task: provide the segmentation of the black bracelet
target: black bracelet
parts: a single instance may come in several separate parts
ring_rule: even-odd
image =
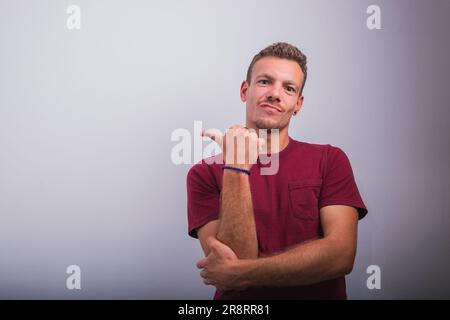
[[[245,173],[248,175],[250,175],[250,170],[243,169],[231,166],[230,166],[224,165],[226,166],[223,166],[222,170],[227,169],[229,169]]]

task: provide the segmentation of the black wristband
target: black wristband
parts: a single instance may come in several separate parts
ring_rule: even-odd
[[[245,174],[250,175],[250,170],[243,169],[231,166],[226,165],[224,166],[223,166],[222,170],[227,169],[229,169],[245,173]]]

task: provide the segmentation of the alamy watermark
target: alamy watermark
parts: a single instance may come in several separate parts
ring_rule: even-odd
[[[66,269],[66,273],[70,275],[66,278],[66,288],[69,290],[80,290],[81,288],[81,268],[77,265],[69,265]]]
[[[67,17],[66,25],[67,29],[72,30],[77,30],[81,29],[81,9],[79,6],[75,5],[69,5],[66,10],[66,13],[69,14],[68,19]]]
[[[377,265],[371,265],[367,267],[366,273],[371,275],[367,278],[366,283],[366,285],[369,290],[372,290],[376,289],[380,290],[381,288],[381,268]]]
[[[171,141],[178,142],[171,150],[171,160],[174,165],[187,164],[195,164],[203,159],[208,164],[243,164],[248,163],[255,164],[258,160],[261,165],[261,175],[274,175],[278,172],[279,166],[279,129],[259,129],[257,133],[256,130],[245,128],[244,133],[228,129],[224,135],[219,129],[208,129],[209,134],[217,138],[213,140],[209,137],[202,136],[203,131],[202,121],[194,121],[193,135],[188,129],[182,128],[175,129],[171,135]],[[226,150],[226,157],[219,156],[225,146]],[[270,153],[266,142],[266,141],[270,141]],[[209,142],[205,147],[203,142]]]
[[[371,5],[367,7],[366,13],[369,14],[366,21],[366,25],[369,30],[380,30],[381,28],[381,10],[379,6],[377,5]]]

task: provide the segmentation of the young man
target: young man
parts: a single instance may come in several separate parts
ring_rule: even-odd
[[[311,144],[294,140],[288,134],[290,119],[300,111],[304,98],[302,93],[307,75],[306,57],[299,49],[287,43],[276,43],[264,49],[253,58],[240,91],[242,101],[246,103],[246,126],[235,125],[229,128],[225,137],[212,130],[207,130],[202,134],[216,141],[222,148],[223,154],[216,156],[217,163],[203,160],[192,167],[187,176],[189,235],[199,239],[206,256],[197,263],[204,284],[216,286],[215,299],[346,299],[345,275],[352,271],[356,251],[358,219],[362,218],[368,213],[356,185],[348,158],[342,150],[330,145]],[[267,144],[267,150],[276,145],[275,153],[278,157],[278,169],[276,174],[261,174],[261,170],[268,165],[257,159],[252,159],[252,145]],[[230,134],[246,140],[246,144],[236,144],[231,148],[224,142]],[[226,156],[232,151],[246,154],[244,163],[236,161],[235,156]],[[271,141],[270,132],[279,129],[279,140]],[[260,129],[267,129],[270,133],[261,141]]]

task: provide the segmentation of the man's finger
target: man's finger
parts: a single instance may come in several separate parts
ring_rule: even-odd
[[[217,254],[218,248],[219,247],[220,247],[221,242],[214,237],[212,236],[211,236],[207,238],[207,245],[209,246],[210,250],[210,254]]]
[[[204,269],[200,272],[200,275],[201,277],[206,279],[207,277],[208,272]]]
[[[208,137],[213,140],[222,148],[223,142],[223,137],[221,132],[217,129],[205,129],[207,130],[203,130],[201,134],[204,137]]]
[[[197,268],[201,269],[204,268],[205,268],[207,260],[207,258],[204,258],[202,259],[197,262]]]

